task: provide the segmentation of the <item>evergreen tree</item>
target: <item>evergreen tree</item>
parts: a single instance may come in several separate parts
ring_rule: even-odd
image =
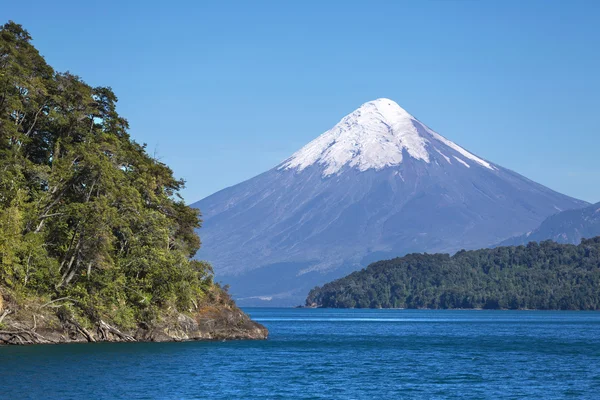
[[[33,46],[29,33],[13,21],[0,28],[0,288],[16,297],[38,296],[73,299],[71,311],[90,322],[106,318],[128,327],[136,321],[154,319],[158,310],[170,307],[183,311],[188,310],[213,286],[212,270],[208,264],[192,260],[201,243],[194,230],[200,226],[199,212],[184,204],[178,193],[185,183],[175,178],[170,168],[147,154],[145,147],[132,140],[128,133],[128,122],[116,112],[117,98],[110,87],[92,87],[73,74],[55,72]]]

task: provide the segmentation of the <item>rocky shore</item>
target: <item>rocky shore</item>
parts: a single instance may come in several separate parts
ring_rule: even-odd
[[[62,299],[44,303],[30,303],[20,306],[13,302],[8,302],[0,296],[0,345],[58,344],[64,343],[111,342],[156,342],[230,340],[263,340],[268,338],[268,330],[260,324],[250,319],[250,317],[233,304],[216,303],[202,306],[192,312],[186,314],[166,309],[153,323],[140,322],[135,328],[120,328],[113,323],[99,319],[95,322],[83,322],[68,312],[68,299]]]

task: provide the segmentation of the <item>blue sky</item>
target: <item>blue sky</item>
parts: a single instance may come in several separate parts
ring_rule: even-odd
[[[188,183],[183,195],[189,203],[270,169],[366,101],[381,97],[391,98],[432,128],[476,154],[566,194],[590,201],[600,201],[600,130],[598,120],[600,105],[600,1],[449,1],[236,1],[43,1],[3,2],[0,12],[1,21],[14,20],[30,31],[37,47],[55,69],[80,74],[89,84],[112,86],[119,98],[119,111],[130,121],[132,137],[144,143]]]

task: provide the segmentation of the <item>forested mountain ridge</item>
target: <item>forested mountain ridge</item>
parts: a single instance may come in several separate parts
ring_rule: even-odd
[[[532,242],[525,246],[502,247],[472,251],[461,251],[453,256],[446,254],[412,254],[399,258],[374,263],[362,270],[312,290],[306,301],[307,306],[339,308],[424,308],[440,309],[457,308],[596,310],[600,309],[600,236],[592,239],[584,240],[578,245],[567,245],[546,241],[539,243]]]
[[[194,229],[200,227],[199,211],[185,205],[178,193],[185,183],[175,178],[170,168],[147,154],[145,147],[129,138],[127,121],[116,112],[117,98],[110,87],[91,87],[74,74],[54,72],[31,43],[31,36],[19,25],[10,21],[0,29],[0,325],[0,343],[42,343],[66,340],[161,340],[195,338],[266,337],[266,330],[243,314],[214,281],[210,264],[192,259],[201,243]]]

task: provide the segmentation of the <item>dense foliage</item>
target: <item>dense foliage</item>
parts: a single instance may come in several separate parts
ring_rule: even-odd
[[[432,308],[539,309],[600,310],[600,237],[583,241],[579,246],[558,244],[550,241],[538,243],[533,242],[525,246],[503,247],[473,251],[461,251],[451,257],[447,254],[411,254],[404,257],[374,263],[362,270],[312,290],[307,299],[307,305],[337,308]]]
[[[129,123],[115,111],[117,99],[110,87],[91,87],[73,74],[55,72],[32,45],[30,35],[20,25],[10,22],[0,29],[0,290],[22,298],[40,296],[49,299],[67,298],[73,313],[90,322],[103,316],[123,326],[154,317],[159,309],[166,307],[188,311],[213,283],[210,265],[191,259],[201,244],[194,230],[200,225],[198,212],[185,205],[177,194],[184,182],[175,179],[169,168],[146,153],[145,146],[132,141],[127,132]]]

